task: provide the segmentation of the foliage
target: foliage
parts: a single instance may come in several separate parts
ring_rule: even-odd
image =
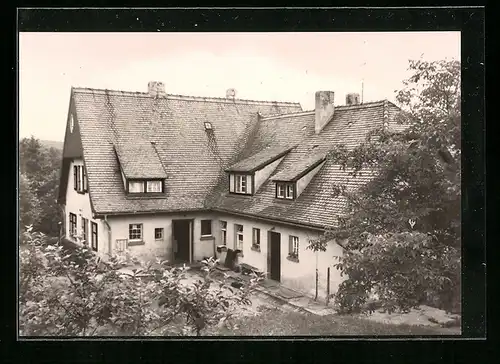
[[[62,159],[61,151],[55,148],[48,148],[43,146],[37,138],[22,138],[19,145],[20,187],[20,210],[21,230],[29,225],[33,225],[34,229],[50,236],[59,236],[59,223],[61,219],[59,206],[57,204],[57,198],[60,168]]]
[[[410,62],[409,68],[413,75],[404,81],[404,88],[398,92],[396,98],[402,109],[395,122],[406,126],[403,131],[396,133],[387,128],[374,131],[363,144],[352,150],[340,146],[329,155],[355,178],[360,173],[375,172],[374,178],[357,190],[349,190],[341,186],[333,186],[336,194],[341,194],[346,198],[349,208],[347,214],[339,220],[339,229],[327,232],[324,239],[349,236],[346,253],[337,266],[349,278],[341,284],[336,299],[342,312],[361,310],[371,295],[376,292],[383,306],[389,309],[408,309],[432,298],[434,304],[446,309],[457,309],[460,302],[460,201],[460,63],[456,61],[423,62],[419,60]]]
[[[209,278],[214,266],[214,261],[205,261],[204,276],[191,282],[185,282],[187,268],[170,267],[164,262],[144,263],[127,256],[117,256],[104,261],[85,247],[76,247],[72,253],[58,244],[50,245],[46,243],[45,235],[34,231],[30,226],[24,233],[26,244],[22,247],[20,257],[20,333],[24,336],[52,336],[131,335],[135,336],[157,334],[179,334],[179,324],[181,332],[200,334],[202,330],[224,321],[241,305],[249,303],[248,296],[255,281],[239,290],[233,290],[225,284],[216,284]],[[136,267],[132,269],[123,269],[130,266]]]

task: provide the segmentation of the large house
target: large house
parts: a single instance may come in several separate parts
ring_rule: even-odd
[[[316,265],[319,270],[319,294],[324,297],[327,267],[335,263],[334,256],[342,255],[342,247],[335,241],[330,241],[326,252],[316,253],[306,248],[311,239],[316,239],[329,227],[334,227],[345,206],[344,198],[332,195],[332,184],[345,182],[348,176],[325,156],[339,142],[351,148],[365,140],[367,133],[375,127],[394,125],[394,117],[399,109],[388,100],[360,104],[359,94],[347,94],[345,105],[334,105],[334,92],[320,91],[315,93],[315,110],[303,111],[299,103],[236,99],[234,89],[227,90],[225,98],[194,97],[166,94],[162,82],[149,82],[147,92],[128,92],[72,87],[64,145],[59,200],[64,209],[66,238],[76,242],[84,241],[100,255],[107,256],[126,250],[145,259],[160,258],[175,262],[192,262],[216,254],[216,246],[225,245],[231,249],[241,250],[242,261],[267,273],[269,278],[306,293],[314,292]],[[331,292],[335,291],[342,279],[336,269],[331,269]],[[354,188],[370,176],[349,180],[348,185]]]

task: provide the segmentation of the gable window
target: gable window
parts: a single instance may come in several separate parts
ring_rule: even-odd
[[[221,239],[222,246],[223,245],[227,245],[227,222],[225,221],[220,221]]]
[[[236,239],[236,244],[235,249],[243,251],[243,243],[244,239],[243,230],[243,225],[235,224]]]
[[[82,165],[74,165],[73,167],[74,189],[75,190],[80,193],[84,193],[87,192],[87,179],[85,167]]]
[[[128,180],[128,193],[132,194],[157,193],[163,193],[163,180]]]
[[[288,258],[291,260],[298,261],[299,255],[299,238],[296,236],[294,236],[290,235],[289,240],[289,253]]]
[[[91,246],[94,251],[98,251],[98,227],[96,223],[92,222],[91,223],[92,236],[91,239]]]
[[[82,229],[82,235],[84,244],[88,244],[88,219],[82,217],[81,221]]]
[[[162,240],[163,238],[163,233],[164,229],[162,228],[155,228],[155,239],[158,240]]]
[[[129,240],[135,240],[137,241],[142,240],[142,226],[143,228],[142,224],[129,224]]]
[[[76,214],[70,213],[69,214],[69,224],[70,236],[73,237],[77,235],[77,218]]]
[[[201,236],[211,236],[212,234],[212,220],[201,220]]]
[[[282,199],[294,199],[295,197],[295,188],[294,183],[276,183],[276,197]]]
[[[253,228],[252,235],[253,235],[252,246],[252,250],[259,251],[260,251],[260,229],[256,228]]]

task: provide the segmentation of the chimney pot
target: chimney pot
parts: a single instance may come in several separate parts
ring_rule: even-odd
[[[334,91],[317,91],[315,94],[315,133],[318,135],[321,131],[332,118],[334,113]]]
[[[163,82],[155,81],[150,81],[148,84],[148,92],[151,96],[155,97],[160,96],[164,96],[165,94],[165,87]]]
[[[233,99],[235,99],[236,95],[236,90],[234,88],[230,88],[226,90],[226,98]]]
[[[346,105],[348,106],[359,105],[360,103],[360,95],[357,93],[348,93],[346,96]]]

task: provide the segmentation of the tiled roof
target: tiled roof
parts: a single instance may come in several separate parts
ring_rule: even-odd
[[[369,131],[383,125],[384,101],[351,106],[336,106],[333,118],[323,129],[320,134],[314,134],[314,113],[302,113],[263,119],[258,135],[253,144],[247,147],[251,150],[258,149],[263,145],[281,144],[285,138],[278,130],[289,130],[277,128],[275,124],[268,128],[262,126],[269,122],[284,125],[294,125],[295,129],[305,128],[306,136],[297,147],[288,153],[270,177],[253,196],[236,196],[227,193],[225,185],[220,187],[218,197],[213,199],[213,205],[216,210],[253,215],[261,217],[320,227],[337,226],[337,217],[344,214],[346,206],[345,198],[334,194],[334,185],[343,184],[347,185],[348,190],[356,188],[364,184],[372,178],[374,171],[365,171],[355,178],[328,159],[297,199],[293,200],[275,199],[275,186],[274,179],[291,179],[304,170],[306,165],[318,160],[336,145],[343,144],[350,149],[364,142]]]
[[[226,171],[237,172],[252,172],[259,169],[281,157],[291,150],[293,147],[285,146],[280,146],[276,147],[269,147],[263,150],[230,166]]]
[[[154,147],[149,141],[145,143],[123,144],[116,144],[115,147],[121,168],[122,168],[126,178],[132,179],[137,178],[158,178],[163,179],[167,177],[157,153]]]
[[[207,193],[214,188],[225,174],[223,170],[238,158],[258,125],[257,113],[266,114],[296,112],[302,110],[299,103],[267,102],[168,95],[154,99],[146,93],[140,93],[74,88],[72,94],[82,141],[83,153],[87,169],[88,183],[92,205],[97,214],[114,213],[167,211],[182,211],[204,209]],[[147,199],[132,199],[126,197],[115,152],[114,145],[141,146],[151,145],[152,140],[155,144],[155,148],[166,175],[165,198]],[[211,122],[213,129],[207,132],[203,124],[207,121]],[[159,166],[155,163],[155,173],[159,171]],[[139,167],[134,161],[132,170]],[[153,154],[148,148],[148,156]]]
[[[305,156],[305,158],[296,162],[292,165],[285,169],[283,169],[272,177],[272,180],[277,181],[294,181],[301,177],[305,173],[309,171],[321,163],[326,157],[326,153],[316,153],[312,155]]]

